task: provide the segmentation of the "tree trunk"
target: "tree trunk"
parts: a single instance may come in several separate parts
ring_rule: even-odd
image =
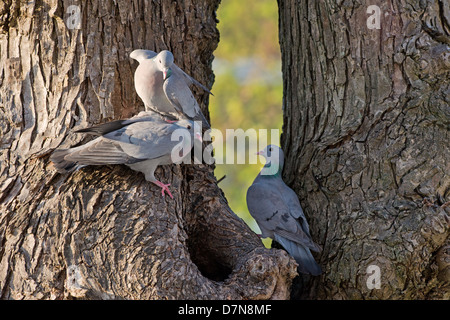
[[[279,0],[280,34],[284,88],[284,125],[281,143],[286,155],[284,179],[298,193],[311,227],[314,240],[323,246],[323,251],[318,258],[324,270],[323,275],[307,282],[299,294],[302,298],[337,299],[448,299],[450,274],[449,245],[450,156],[449,147],[449,80],[450,8],[446,2],[437,0],[424,1],[404,0],[353,2],[345,1],[311,1]],[[370,4],[380,7],[380,15],[373,9]],[[380,29],[376,29],[377,17],[380,22]]]
[[[78,298],[101,299],[226,299],[285,299],[289,297],[289,286],[296,273],[294,261],[283,250],[265,250],[260,240],[230,209],[213,175],[213,166],[199,165],[175,165],[159,167],[155,176],[165,183],[170,183],[174,199],[162,198],[159,188],[146,181],[143,176],[123,166],[86,167],[70,175],[59,175],[49,161],[48,156],[55,148],[73,146],[85,140],[83,135],[73,133],[74,130],[110,120],[130,117],[144,108],[134,89],[133,76],[137,63],[128,57],[133,49],[172,50],[176,63],[199,81],[211,87],[213,80],[211,64],[219,38],[215,15],[219,0],[149,1],[144,0],[128,1],[49,1],[21,2],[12,0],[0,3],[0,123],[1,137],[0,174],[0,296],[4,299],[61,299]],[[194,91],[203,111],[207,115],[208,94]]]

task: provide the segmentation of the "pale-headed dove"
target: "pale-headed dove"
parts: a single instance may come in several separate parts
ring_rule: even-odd
[[[174,59],[173,55],[170,51],[164,50],[159,53],[149,50],[138,49],[133,51],[129,56],[138,61],[139,65],[136,70],[134,78],[136,91],[140,98],[143,100],[146,110],[150,109],[167,116],[173,116],[176,118],[185,118],[202,121],[206,128],[210,128],[209,124],[202,113],[198,104],[189,87],[194,84],[211,94],[209,90],[199,82],[188,75],[174,63]]]
[[[270,145],[258,153],[266,158],[266,163],[250,187],[247,192],[247,203],[248,209],[251,215],[256,221],[262,233],[261,237],[265,238],[269,237],[280,243],[295,260],[299,264],[298,269],[300,272],[314,275],[319,275],[322,271],[320,267],[316,262],[310,251],[312,250],[317,252],[321,250],[319,246],[313,242],[309,231],[309,227],[297,196],[295,192],[285,184],[281,177],[281,173],[284,162],[284,155],[282,150],[278,146]]]
[[[162,190],[162,196],[166,191],[172,199],[173,197],[168,187],[171,184],[164,184],[155,178],[154,173],[158,165],[164,165],[182,161],[183,157],[187,157],[193,145],[195,139],[201,140],[201,131],[193,121],[185,119],[171,123],[167,122],[159,115],[151,111],[145,111],[127,120],[119,120],[76,131],[98,135],[99,137],[81,146],[68,149],[59,149],[54,151],[50,159],[59,172],[69,172],[85,166],[92,165],[124,164],[136,171],[141,172],[145,175],[145,179],[159,186]],[[179,152],[183,150],[182,157]],[[173,133],[176,138],[171,138]]]

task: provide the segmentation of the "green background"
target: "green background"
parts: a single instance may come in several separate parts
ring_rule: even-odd
[[[218,48],[214,53],[213,69],[216,76],[209,107],[212,127],[221,131],[225,138],[226,129],[241,129],[246,130],[252,128],[259,132],[259,129],[268,129],[269,136],[259,140],[258,150],[248,150],[253,153],[262,149],[273,140],[279,145],[279,136],[271,137],[270,129],[278,129],[281,135],[282,117],[282,90],[281,57],[278,40],[278,13],[277,2],[272,0],[246,0],[244,6],[242,0],[226,0],[221,3],[217,12],[219,22],[220,40]],[[247,190],[264,164],[264,159],[259,159],[258,164],[248,164],[248,156],[245,164],[216,164],[215,174],[218,179],[226,175],[219,185],[224,192],[232,210],[248,224],[257,233],[261,232],[248,211],[245,198]],[[226,149],[215,148],[215,156],[216,160],[224,156],[226,150]],[[264,244],[270,247],[271,239],[263,239]]]

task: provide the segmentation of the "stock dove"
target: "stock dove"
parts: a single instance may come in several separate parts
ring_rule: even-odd
[[[189,87],[194,84],[211,94],[209,90],[199,82],[188,75],[174,63],[174,59],[173,55],[170,51],[164,50],[157,54],[154,51],[138,49],[131,52],[130,57],[138,61],[139,65],[135,72],[134,79],[136,92],[143,101],[147,110],[151,109],[166,116],[173,116],[176,118],[187,118],[191,120],[200,120],[208,129],[210,126],[201,111],[201,110]]]
[[[316,262],[310,251],[311,250],[318,252],[322,249],[313,241],[309,231],[309,227],[299,201],[295,192],[285,184],[281,177],[281,173],[284,162],[284,155],[282,150],[278,146],[270,145],[256,154],[266,157],[266,164],[263,168],[247,191],[247,204],[250,214],[256,221],[262,232],[261,238],[269,237],[280,243],[295,260],[299,264],[298,269],[300,272],[314,275],[319,275],[322,271],[320,267]]]
[[[190,120],[185,119],[171,123],[166,122],[161,116],[150,111],[145,111],[128,120],[119,120],[76,131],[100,136],[95,139],[81,146],[68,149],[59,149],[54,151],[50,159],[59,172],[69,172],[90,165],[125,164],[133,170],[144,173],[146,180],[155,184],[162,189],[162,196],[166,193],[173,198],[168,186],[171,184],[164,184],[155,178],[154,173],[158,165],[164,165],[180,162],[189,155],[195,139],[202,140],[200,128]],[[174,132],[176,137],[172,138]],[[182,150],[182,157],[179,156]]]

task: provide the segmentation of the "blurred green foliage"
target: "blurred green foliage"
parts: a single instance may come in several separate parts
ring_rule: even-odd
[[[219,21],[220,40],[218,48],[214,53],[215,57],[213,67],[216,77],[212,91],[214,95],[210,99],[210,113],[212,127],[220,130],[225,137],[226,129],[241,129],[245,130],[252,128],[256,130],[265,129],[269,130],[269,138],[259,140],[258,150],[249,152],[256,152],[271,143],[270,129],[278,129],[281,134],[282,118],[282,94],[281,57],[278,40],[278,13],[277,2],[273,0],[224,0],[220,5],[217,13]],[[259,228],[248,212],[246,201],[246,191],[264,164],[264,160],[260,159],[259,164],[216,164],[215,176],[219,179],[226,174],[226,178],[218,184],[224,192],[233,211],[245,221],[255,232],[260,233]],[[223,157],[225,150],[215,149],[215,159]],[[264,240],[265,246],[270,246],[271,240]],[[275,141],[279,146],[279,136],[275,136]]]

